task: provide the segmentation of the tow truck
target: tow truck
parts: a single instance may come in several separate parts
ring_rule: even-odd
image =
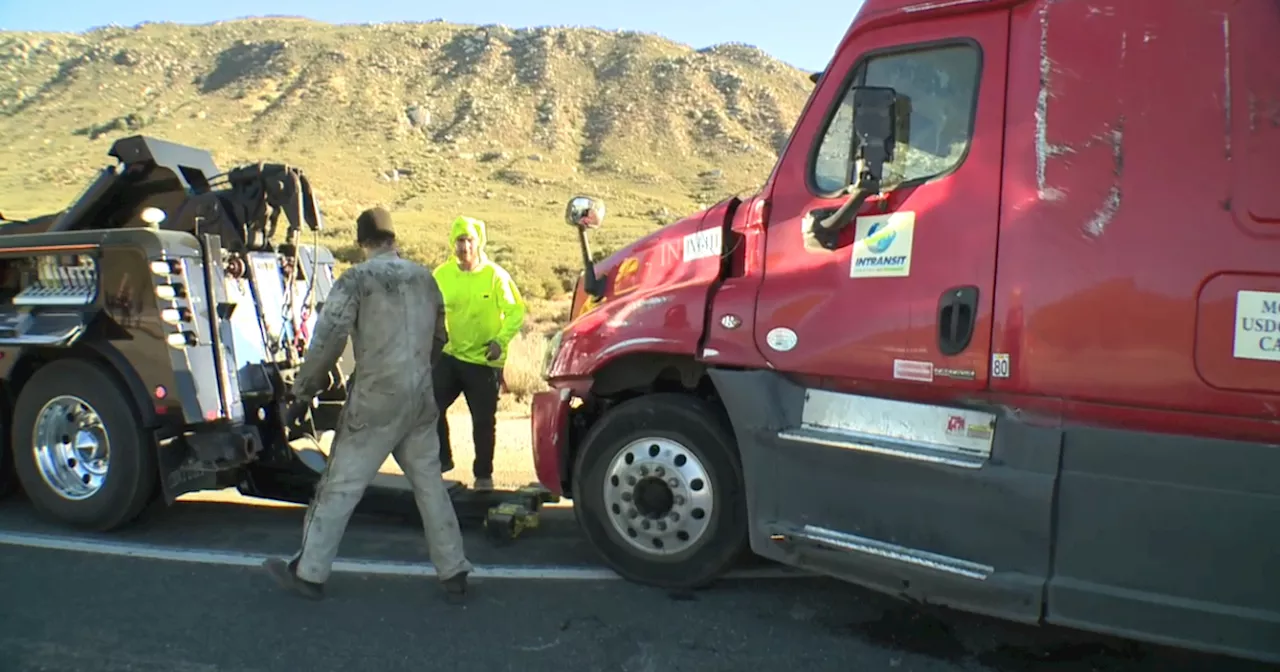
[[[603,223],[604,203],[588,195],[571,199],[565,216],[582,240],[584,258],[567,325],[549,342],[543,373],[550,387],[532,400],[534,454],[540,483],[571,500],[582,529],[605,562],[633,582],[666,587],[707,586],[745,552],[910,599],[1032,624],[1053,624],[1256,659],[1280,661],[1280,226],[1280,4],[1272,0],[865,0],[813,90],[770,176],[757,194],[730,198],[635,241],[593,265],[587,232]]]
[[[286,397],[334,278],[334,255],[318,241],[324,218],[306,175],[295,166],[259,162],[221,171],[208,151],[142,135],[117,139],[108,152],[114,159],[67,210],[28,221],[6,221],[0,228],[0,406],[7,441],[0,441],[0,496],[20,486],[40,512],[62,523],[104,532],[130,524],[154,500],[171,504],[186,493],[234,487],[250,497],[308,503],[326,465],[321,439],[336,428],[346,393],[348,363],[340,361],[330,373],[328,388],[302,409]],[[540,505],[552,499],[540,488],[476,493],[453,481],[451,492],[460,520],[481,523],[502,541],[535,524]],[[361,510],[417,515],[407,483],[389,482],[370,489]],[[288,221],[283,243],[273,241],[281,215]],[[314,236],[312,245],[300,244],[304,224]]]

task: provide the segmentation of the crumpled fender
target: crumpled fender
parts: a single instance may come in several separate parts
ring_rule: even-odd
[[[588,378],[610,361],[629,354],[644,352],[694,356],[704,333],[711,288],[721,278],[726,228],[741,200],[733,196],[703,211],[686,217],[632,243],[596,265],[597,274],[607,277],[605,297],[598,301],[576,295],[574,305],[580,307],[568,325],[553,338],[549,351],[546,372],[549,380]]]

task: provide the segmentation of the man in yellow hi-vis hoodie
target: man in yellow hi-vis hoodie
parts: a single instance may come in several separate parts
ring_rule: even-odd
[[[464,396],[471,413],[475,451],[474,473],[476,490],[493,489],[492,475],[495,445],[497,403],[509,344],[524,323],[525,305],[519,290],[507,272],[485,256],[486,228],[483,221],[461,216],[452,222],[449,240],[453,248],[453,256],[435,269],[434,276],[444,297],[448,342],[433,375],[434,394],[440,411],[438,426],[442,472],[450,471],[453,467],[446,411],[460,394]]]

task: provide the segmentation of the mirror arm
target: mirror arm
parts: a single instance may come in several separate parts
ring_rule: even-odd
[[[812,232],[815,239],[826,249],[834,249],[840,232],[851,223],[867,198],[880,193],[880,181],[873,171],[868,169],[866,159],[859,159],[856,163],[858,181],[845,190],[849,196],[836,211],[816,222]]]
[[[597,300],[602,299],[605,293],[605,280],[596,275],[587,233],[588,229],[599,227],[604,217],[604,203],[585,196],[576,196],[570,199],[565,212],[565,222],[577,229],[583,264],[583,288],[586,293]]]
[[[578,227],[578,233],[583,262],[584,284],[584,289],[587,294],[598,300],[602,298],[605,292],[605,282],[595,274],[594,265],[585,227]]]

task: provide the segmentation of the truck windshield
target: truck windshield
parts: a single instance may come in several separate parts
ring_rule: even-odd
[[[919,181],[949,172],[959,164],[969,144],[979,79],[980,55],[978,47],[971,42],[885,53],[863,60],[852,85],[894,87],[899,97],[899,115],[894,162],[885,166],[883,184],[887,186]],[[846,163],[849,156],[853,113],[851,89],[842,100],[825,133],[814,168],[814,183],[822,193],[832,193],[846,186]]]

